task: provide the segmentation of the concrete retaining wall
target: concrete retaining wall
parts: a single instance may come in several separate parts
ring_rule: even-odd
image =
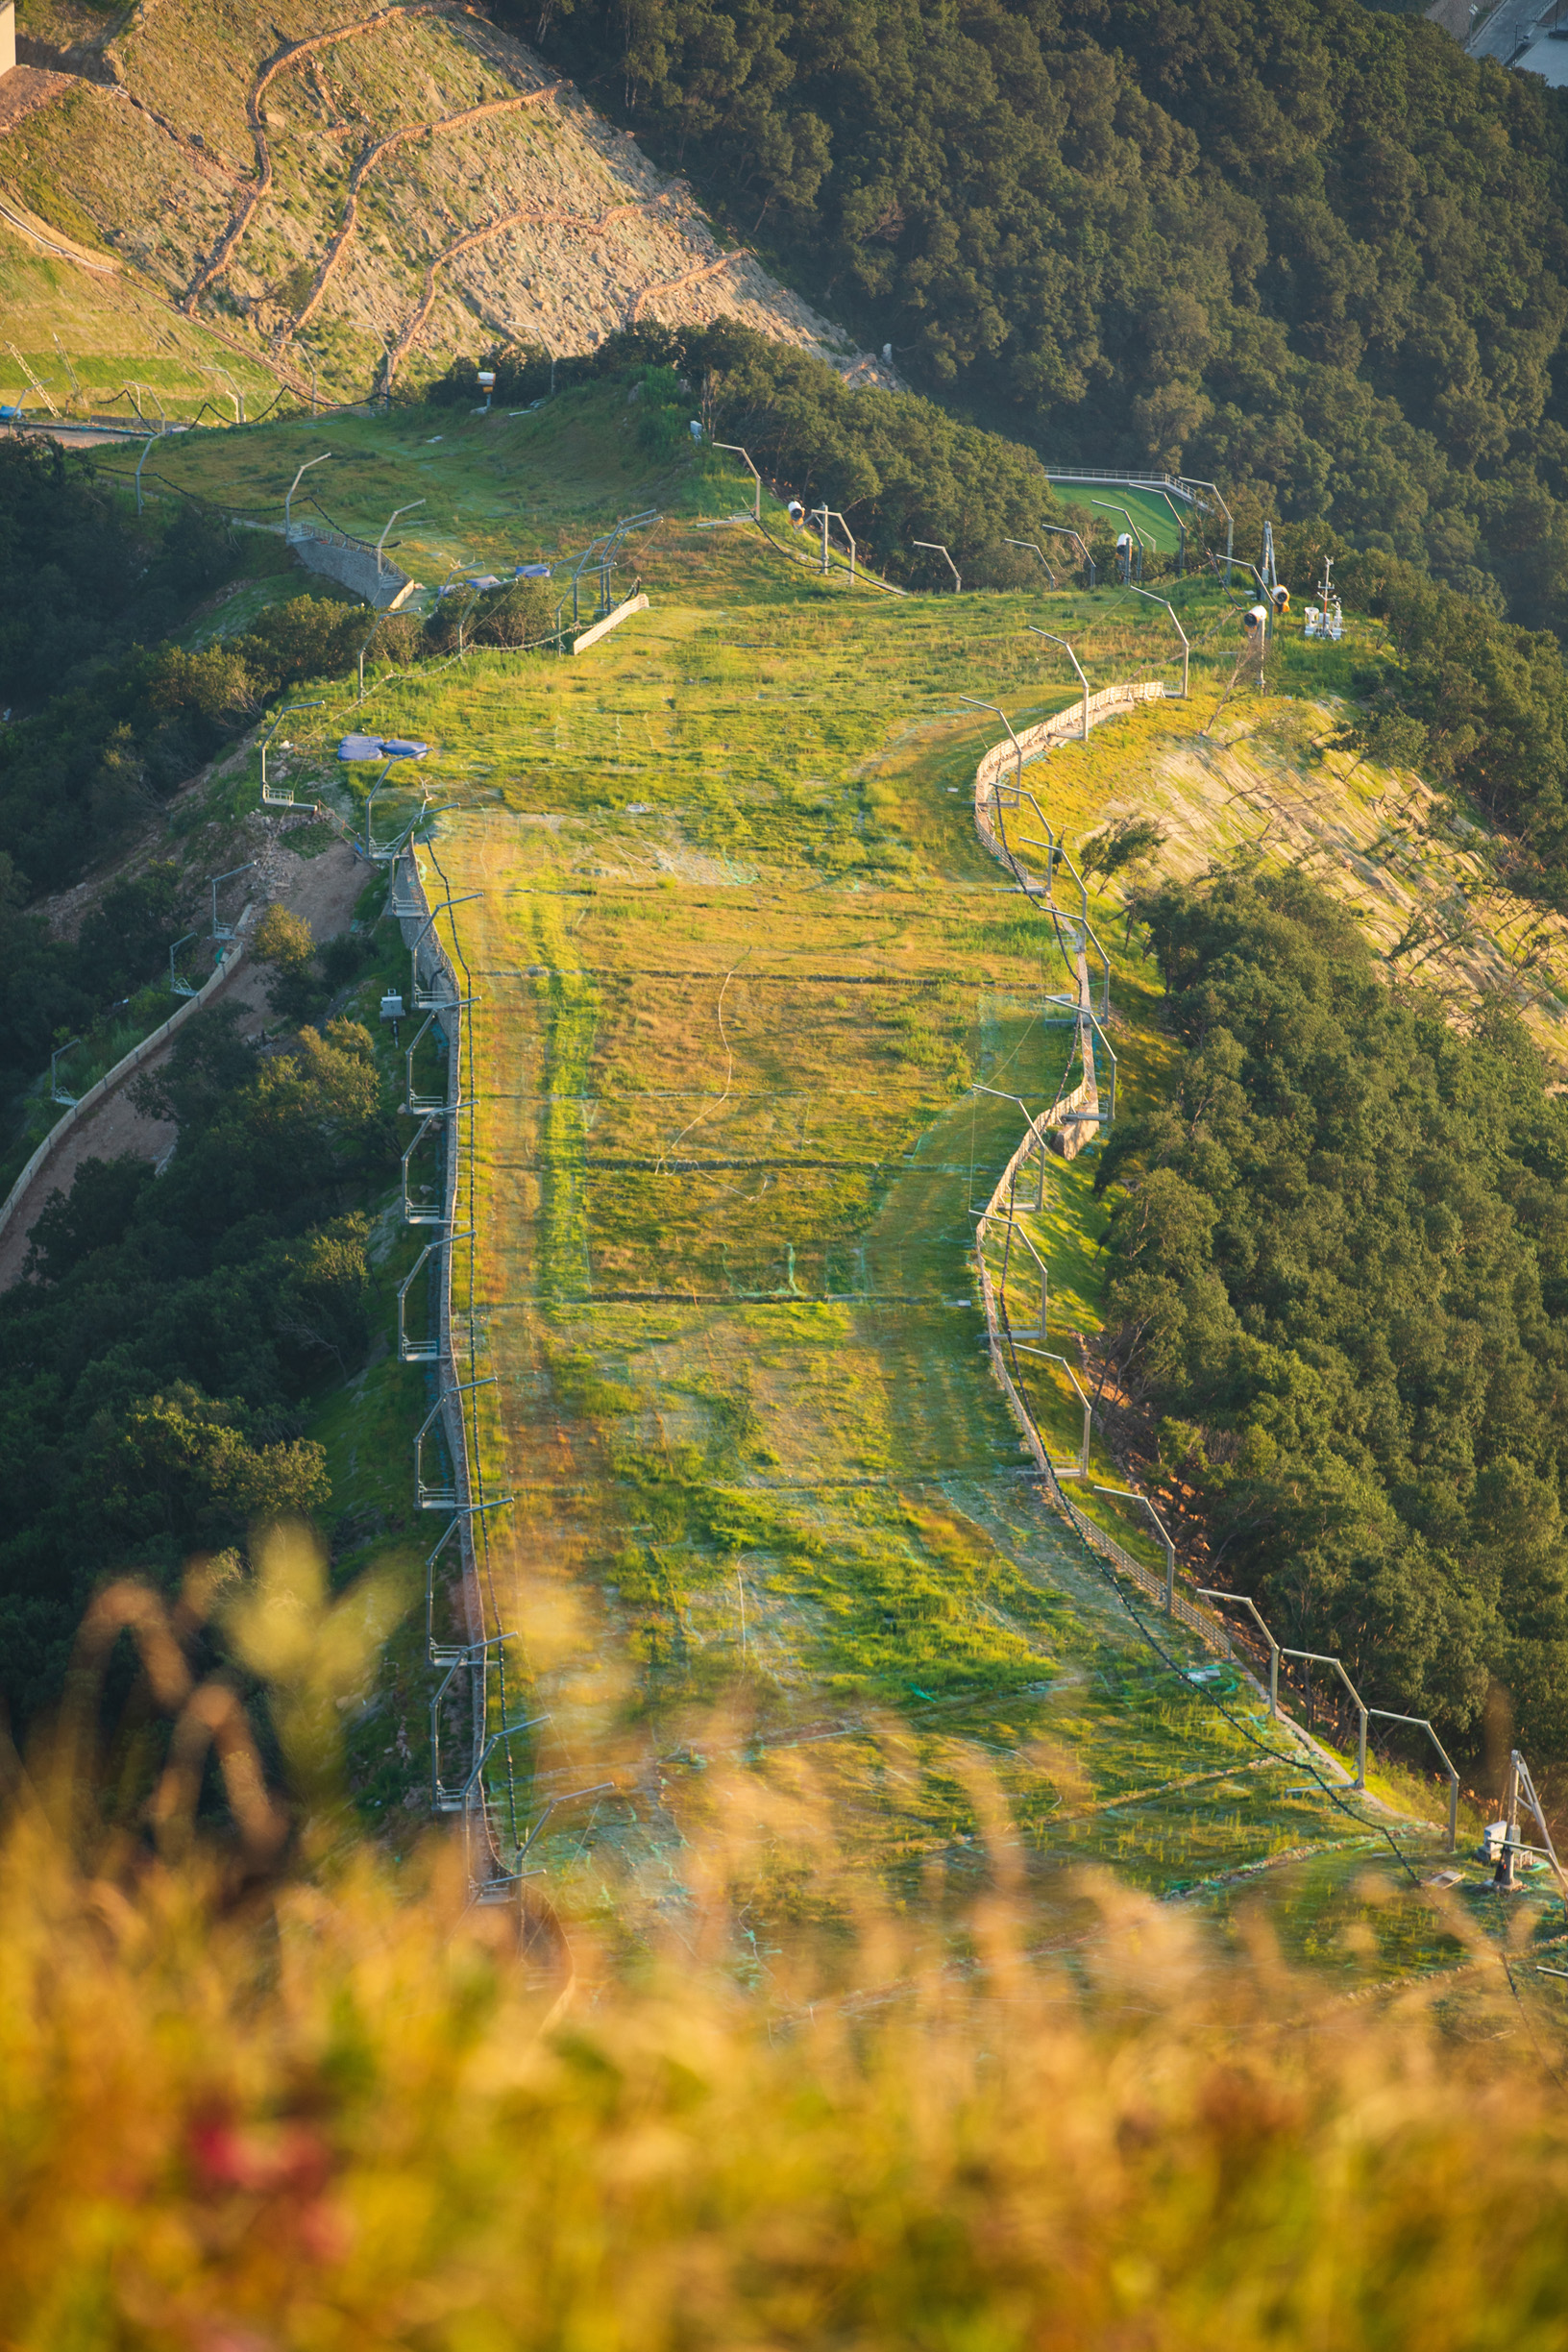
[[[1087,964],[1079,954],[1080,1044],[1085,1074],[1078,1087],[1056,1102],[1042,1122],[1051,1148],[1070,1161],[1098,1133],[1098,1093],[1085,1011],[1090,1001]],[[1010,739],[991,747],[974,773],[974,810],[977,832],[991,853],[1022,874],[1023,870],[1009,856],[993,821],[997,790],[1017,772],[1018,754]],[[1066,710],[1025,731],[1017,739],[1025,762],[1079,736],[1085,720],[1082,698]],[[1164,686],[1157,680],[1115,684],[1089,696],[1088,715],[1090,725],[1142,701],[1164,698]]]
[[[290,526],[286,536],[291,550],[306,568],[331,578],[380,610],[397,610],[416,587],[417,581],[385,559],[379,572],[374,550],[342,534],[328,535],[297,523]]]
[[[631,615],[649,608],[649,599],[646,594],[640,593],[623,602],[577,637],[573,646],[573,655],[579,654],[592,647]]]

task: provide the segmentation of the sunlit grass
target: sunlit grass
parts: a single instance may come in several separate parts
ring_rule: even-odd
[[[179,1616],[121,1587],[112,1623],[138,1625],[155,1679],[104,1752],[86,1732],[105,1648],[86,1650],[70,1713],[21,1774],[9,1759],[0,1842],[0,2129],[11,2156],[0,2231],[0,2323],[18,2347],[178,2342],[208,2347],[409,2343],[444,2352],[599,2341],[639,2351],[845,2341],[1098,2349],[1119,2339],[1174,2347],[1550,2345],[1561,2298],[1561,2064],[1560,1907],[1412,1890],[1356,1825],[1296,1869],[1297,1911],[1276,1914],[1311,1966],[1290,1969],[1256,1910],[1218,1920],[1275,1851],[1289,1796],[1242,1753],[1191,1748],[1173,1788],[1129,1772],[1113,1804],[1078,1770],[1073,1748],[1142,1710],[1192,1722],[1193,1696],[1107,1653],[1049,1726],[1029,1727],[1017,1705],[925,1711],[845,1767],[844,1741],[769,1746],[728,1712],[694,1718],[654,1776],[614,1775],[604,1836],[556,1839],[551,1885],[473,1905],[456,1845],[433,1839],[395,1867],[348,1831],[336,1727],[360,1704],[398,1591],[385,1572],[331,1601],[309,1547],[288,1532],[260,1545],[251,1579],[192,1577]],[[228,1704],[217,1681],[192,1685],[180,1646],[215,1606],[258,1685],[295,1801],[242,1799],[243,1833],[197,1830],[189,1735]],[[1053,1836],[1065,1853],[1178,1876],[1183,1899],[1156,1903],[1102,1871],[1062,1877],[1048,1908],[1025,1895],[1024,1855]],[[866,1840],[866,1778],[918,1789],[893,1850]],[[1205,1835],[1178,1850],[1154,1808],[1172,1794],[1209,1800]],[[625,1825],[656,1822],[662,1868],[638,1874]],[[169,1770],[146,1738],[159,1708],[180,1715]]]

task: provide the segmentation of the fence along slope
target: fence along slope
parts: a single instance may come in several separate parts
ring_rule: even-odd
[[[487,1506],[482,1491],[476,1497],[471,1464],[478,1460],[479,1433],[471,1423],[472,1390],[459,1379],[452,1300],[452,1259],[458,1213],[463,1024],[469,997],[446,947],[436,935],[436,919],[445,914],[456,946],[456,927],[450,889],[430,894],[417,857],[410,849],[391,866],[389,909],[413,958],[413,997],[430,1003],[448,1046],[441,1230],[435,1287],[438,1352],[433,1368],[456,1502],[452,1519],[427,1563],[427,1605],[431,1665],[451,1665],[460,1660],[470,1677],[472,1769],[464,1775],[459,1801],[471,1891],[512,1882],[494,1822],[483,1770],[492,1704],[492,1673],[476,1524]],[[434,1644],[430,1580],[453,1532],[457,1535],[461,1567],[460,1611],[467,1638],[453,1650]],[[439,1746],[432,1749],[432,1770],[439,1784]],[[498,1621],[495,1638],[505,1638]]]
[[[1080,930],[1055,907],[1052,887],[1058,864],[1066,863],[1053,836],[1047,842],[1052,880],[1041,883],[1007,838],[1004,809],[1020,801],[1022,762],[1047,753],[1081,731],[1087,708],[1089,723],[1164,694],[1161,682],[1138,681],[1103,689],[1017,737],[993,746],[976,768],[973,819],[985,847],[1010,871],[1021,892],[1053,921],[1062,954],[1074,973],[1082,1081],[1070,1093],[1063,1087],[1049,1111],[1030,1120],[976,1223],[975,1252],[992,1369],[1041,1476],[1048,1500],[1108,1568],[1165,1609],[1168,1590],[1161,1579],[1115,1542],[1070,1501],[1025,1396],[1005,1295],[1008,1251],[1015,1228],[1016,1189],[1019,1173],[1038,1153],[1041,1163],[1040,1200],[1043,1204],[1047,1142],[1054,1138],[1063,1156],[1071,1158],[1098,1116],[1090,985],[1086,952],[1092,936],[1086,922]],[[1168,1614],[1217,1654],[1241,1668],[1261,1697],[1264,1695],[1245,1655],[1236,1649],[1225,1619],[1176,1590],[1171,1580]],[[1349,1769],[1281,1710],[1279,1726],[1313,1768],[1325,1769],[1335,1780],[1350,1784]],[[1001,1281],[994,1280],[986,1256],[987,1243],[997,1227],[1006,1235]],[[1393,1722],[1418,1721],[1382,1708],[1371,1711]],[[1013,767],[1020,786],[1007,791],[1000,781]],[[1390,1809],[1357,1785],[1376,1814]],[[1456,1813],[1451,1805],[1447,1843],[1454,1849]],[[1109,963],[1102,1010],[1109,1012]],[[1089,1437],[1086,1406],[1085,1470]]]
[[[993,1277],[985,1252],[993,1234],[1014,1229],[1014,1195],[1020,1170],[1038,1153],[1043,1158],[1053,1123],[1060,1132],[1085,1114],[1099,1115],[1087,942],[1063,937],[1063,920],[1054,905],[1052,883],[1034,875],[1007,840],[1002,779],[1010,768],[1049,752],[1081,732],[1087,701],[1081,698],[1060,714],[989,749],[974,772],[974,817],[977,833],[988,850],[1013,874],[1023,894],[1052,920],[1074,977],[1083,1079],[1077,1089],[1058,1098],[1051,1110],[1030,1123],[977,1220],[975,1251],[992,1368],[1031,1456],[1039,1467],[1048,1499],[1104,1562],[1164,1606],[1164,1587],[1161,1579],[1127,1552],[1075,1506],[1066,1493],[1020,1384],[1020,1370],[1002,1286]],[[1174,1618],[1220,1656],[1240,1662],[1222,1618],[1176,1592],[1171,1605]],[[1164,694],[1160,681],[1136,681],[1104,688],[1087,698],[1089,724]],[[1076,1139],[1064,1135],[1070,1157]]]

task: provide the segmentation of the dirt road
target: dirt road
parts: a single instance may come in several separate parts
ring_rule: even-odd
[[[159,1164],[174,1146],[178,1132],[172,1124],[146,1118],[132,1105],[129,1079],[108,1093],[89,1116],[71,1130],[37,1173],[0,1235],[0,1291],[19,1280],[27,1257],[32,1225],[53,1192],[69,1190],[80,1164],[88,1159],[110,1160],[127,1153]],[[318,943],[347,928],[371,870],[345,845],[335,845],[315,858],[301,858],[281,844],[269,849],[267,864],[273,895],[309,922]],[[246,958],[233,978],[193,1018],[199,1022],[219,1006],[239,1007],[241,1035],[257,1035],[270,1017],[266,1001],[269,973]],[[141,1064],[133,1078],[162,1066],[177,1041],[177,1037]]]

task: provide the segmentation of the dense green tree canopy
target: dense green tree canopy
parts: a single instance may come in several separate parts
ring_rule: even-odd
[[[949,393],[1062,463],[1169,464],[1232,484],[1258,483],[1273,512],[1323,516],[1360,542],[1400,549],[1464,589],[1499,580],[1519,618],[1558,625],[1568,616],[1568,449],[1560,357],[1568,313],[1567,99],[1538,80],[1471,60],[1436,26],[1337,0],[512,0],[510,15],[682,168],[810,294],[894,355],[917,386]]]
[[[55,1693],[82,1610],[102,1577],[128,1567],[173,1579],[192,1550],[240,1544],[255,1520],[319,1508],[327,1495],[323,1449],[301,1435],[302,1402],[315,1380],[354,1368],[367,1343],[368,1222],[361,1204],[396,1162],[392,1124],[366,1030],[348,1019],[302,1028],[286,1049],[260,1060],[221,1012],[208,1012],[183,1030],[165,1070],[140,1084],[144,1108],[179,1122],[179,1145],[164,1175],[133,1159],[85,1162],[68,1193],[56,1193],[35,1224],[27,1279],[0,1296],[0,1423],[9,1460],[8,1509],[0,1539],[0,1706],[19,1721]]]
[[[1039,539],[1043,525],[1063,517],[1038,455],[1015,439],[978,428],[933,400],[910,393],[852,385],[829,363],[796,347],[770,340],[727,318],[706,327],[648,325],[616,331],[594,352],[555,364],[540,347],[498,345],[484,355],[497,377],[497,401],[608,379],[636,405],[638,446],[653,460],[713,466],[712,451],[694,451],[688,426],[698,402],[712,440],[742,445],[777,492],[834,508],[877,568],[922,586],[951,582],[941,558],[912,543],[934,540],[951,549],[967,586],[1009,586],[1041,579],[1035,558],[1007,543]],[[472,402],[476,362],[457,359],[426,395],[437,404]]]
[[[1188,1049],[1174,1100],[1116,1128],[1097,1176],[1113,1197],[1111,1321],[1121,1376],[1157,1423],[1165,1480],[1206,1527],[1214,1566],[1264,1605],[1281,1639],[1341,1653],[1379,1702],[1431,1712],[1460,1731],[1476,1722],[1493,1675],[1508,1688],[1527,1734],[1560,1754],[1568,1728],[1568,1110],[1512,1017],[1489,1006],[1467,1036],[1418,996],[1391,991],[1353,922],[1309,883],[1287,875],[1164,888],[1145,909],[1168,987],[1171,1022]]]

